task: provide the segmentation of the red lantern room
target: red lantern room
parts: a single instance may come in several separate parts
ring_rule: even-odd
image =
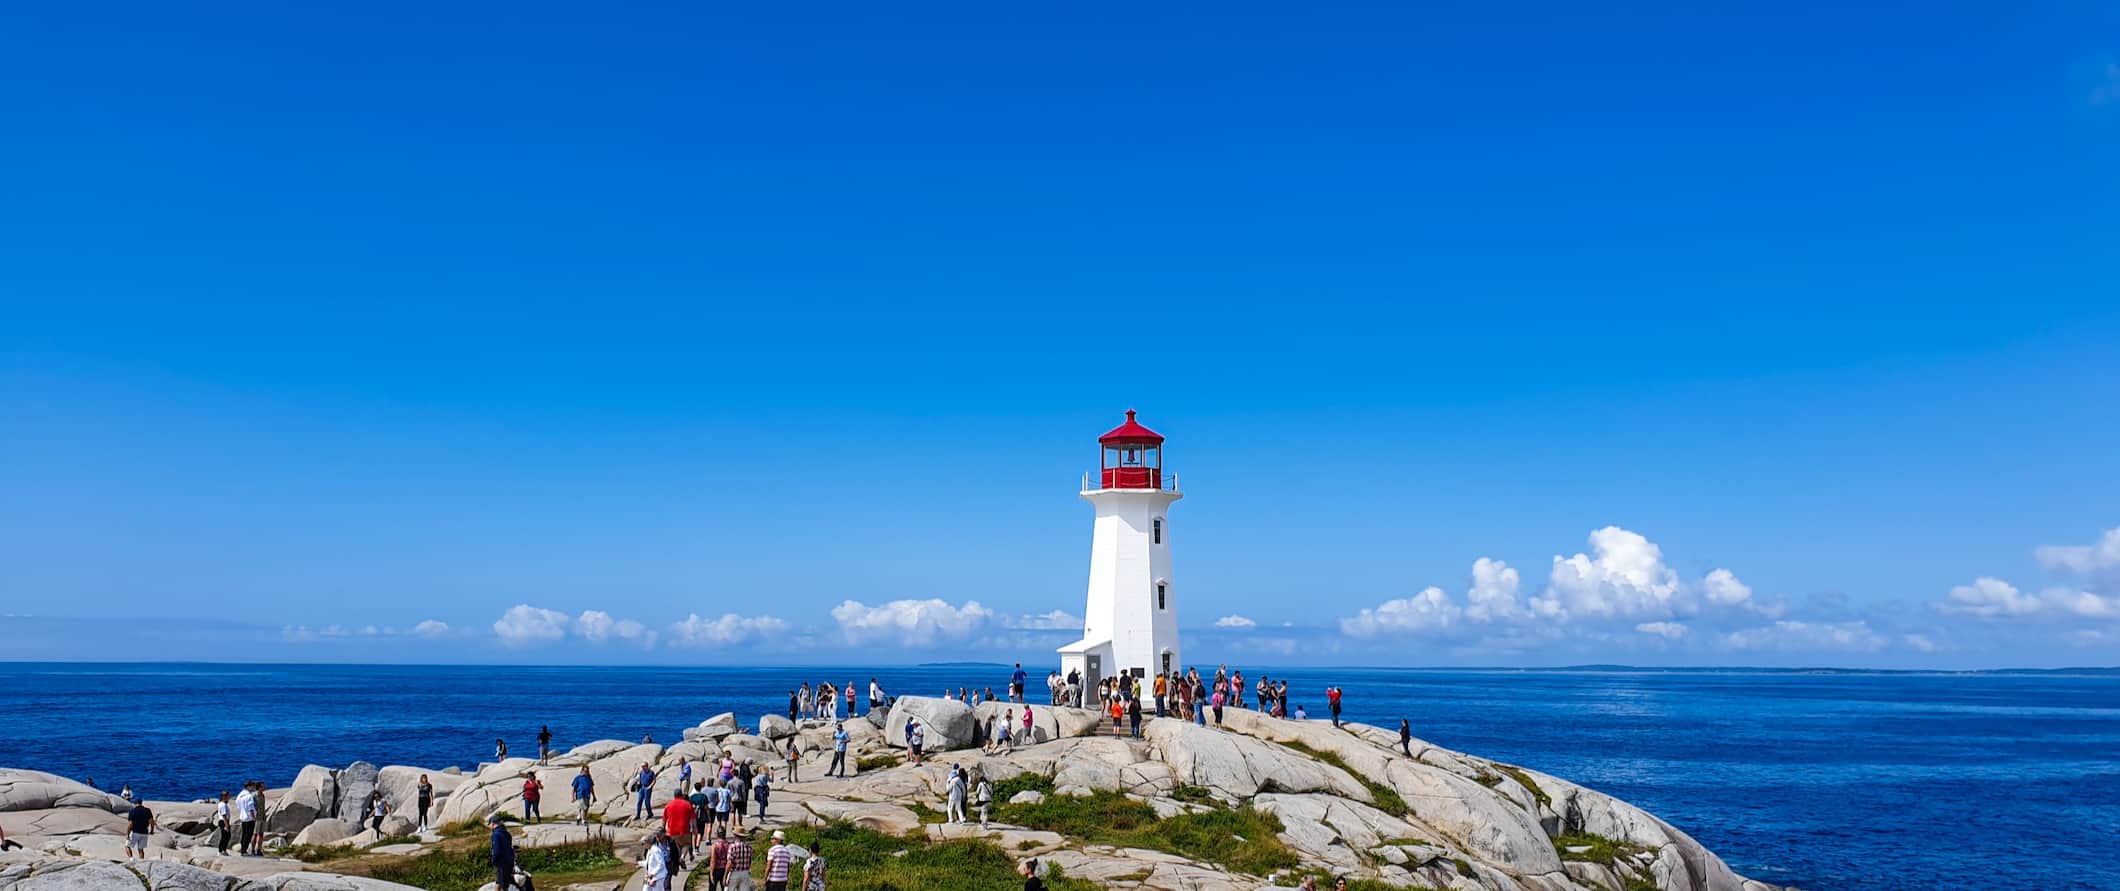
[[[1161,447],[1165,438],[1135,421],[1136,411],[1128,409],[1125,423],[1101,436],[1101,482],[1104,489],[1158,489],[1162,488]]]

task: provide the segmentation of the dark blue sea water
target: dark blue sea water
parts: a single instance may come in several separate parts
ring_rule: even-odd
[[[1695,836],[1746,875],[1812,889],[2120,889],[2120,859],[2110,854],[2120,827],[2120,672],[1927,674],[1724,670],[1430,670],[1305,669],[1282,672],[1316,716],[1328,682],[1346,687],[1349,718],[1389,726],[1409,715],[1418,734],[1439,744],[1563,776],[1639,804]],[[305,762],[341,766],[356,759],[427,766],[474,765],[504,736],[518,752],[532,749],[538,724],[550,723],[560,748],[597,738],[677,740],[681,728],[725,709],[745,717],[785,709],[786,689],[805,680],[858,681],[863,692],[873,672],[892,694],[938,695],[945,686],[1003,686],[999,666],[803,669],[9,664],[0,666],[0,763],[92,779],[108,789],[127,782],[151,798],[191,798],[257,778],[283,786]]]

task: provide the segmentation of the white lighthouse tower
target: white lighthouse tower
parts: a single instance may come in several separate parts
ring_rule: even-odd
[[[1127,410],[1125,423],[1100,437],[1100,469],[1094,479],[1085,475],[1080,495],[1094,506],[1095,518],[1082,639],[1059,649],[1063,674],[1079,671],[1084,689],[1093,689],[1101,679],[1122,673],[1137,677],[1182,669],[1171,577],[1169,507],[1182,497],[1175,475],[1164,476],[1161,449],[1165,438],[1135,421],[1135,411]]]

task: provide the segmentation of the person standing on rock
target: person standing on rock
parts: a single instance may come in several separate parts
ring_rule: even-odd
[[[770,770],[761,772],[754,777],[752,784],[752,795],[758,806],[757,819],[758,824],[762,826],[766,818],[771,783],[770,778]],[[793,774],[793,762],[790,766],[791,778]]]
[[[524,818],[525,822],[541,823],[541,798],[542,784],[534,774],[528,774],[523,784],[521,795],[524,807]]]
[[[655,813],[652,803],[652,788],[656,778],[656,774],[647,762],[642,762],[638,773],[634,781],[637,797],[633,820],[638,821],[644,817],[652,819]]]
[[[388,806],[381,789],[371,792],[368,811],[372,821],[372,827],[379,840],[382,836],[382,826],[384,818],[388,812]]]
[[[1231,694],[1229,700],[1231,707],[1241,710],[1246,708],[1246,701],[1244,697],[1245,683],[1241,668],[1233,671],[1230,682],[1230,688]]]
[[[506,830],[501,813],[497,811],[487,817],[491,830],[489,862],[495,871],[495,891],[510,891],[514,887],[515,855],[512,836]]]
[[[856,689],[854,681],[850,679],[844,687],[846,716],[849,720],[856,716]]]
[[[216,831],[216,846],[218,854],[225,855],[233,834],[231,801],[229,792],[223,789],[216,804],[214,823]]]
[[[577,809],[577,824],[586,826],[588,813],[592,805],[595,792],[594,783],[589,767],[585,763],[571,783],[571,793]]]
[[[1343,692],[1341,687],[1333,686],[1327,689],[1329,711],[1333,725],[1336,729],[1341,725],[1342,700]]]
[[[1399,729],[1399,736],[1403,753],[1411,759],[1410,744],[1411,737],[1410,726],[1410,721],[1406,718],[1402,717],[1401,726]]]
[[[506,760],[507,756],[507,745],[504,738],[496,738],[496,745],[495,758],[496,762]]]
[[[884,693],[876,678],[872,677],[869,686],[868,694],[869,698],[869,712],[875,711],[884,700]]]
[[[798,782],[798,767],[800,755],[796,737],[790,737],[786,742],[784,757],[788,773],[788,783]]]
[[[1138,739],[1142,737],[1142,711],[1139,697],[1135,697],[1129,700],[1128,711],[1131,733],[1132,737]]]
[[[740,766],[730,788],[731,801],[734,824],[740,830],[744,828],[748,817],[750,792],[755,775],[746,759]]]
[[[828,776],[845,777],[845,764],[847,750],[850,738],[843,723],[835,723],[835,728],[833,736],[834,754],[827,772]],[[851,717],[852,707],[850,703],[849,710]],[[851,697],[852,688],[850,685],[849,689]]]
[[[1014,704],[1024,704],[1024,688],[1026,680],[1026,674],[1020,662],[1015,664],[1011,679],[1009,691],[1010,695],[1010,702]]]
[[[965,810],[967,792],[965,774],[957,765],[951,764],[947,785],[947,821],[954,823],[964,823],[966,815]]]
[[[924,739],[924,729],[917,718],[908,718],[906,733],[907,744],[912,756],[912,760],[915,765],[922,763]]]
[[[799,717],[800,701],[800,696],[796,690],[789,690],[788,716],[791,721],[795,720]]]
[[[1023,709],[1021,721],[1021,731],[1014,741],[1027,746],[1036,743],[1033,733],[1033,711],[1027,704]],[[1057,733],[1057,717],[1055,720]]]
[[[136,802],[127,814],[128,832],[126,851],[128,858],[146,859],[150,834],[158,827],[153,812],[143,803]]]
[[[541,729],[537,737],[539,748],[539,756],[540,762],[550,757],[550,746],[552,735],[548,725],[541,725]]]
[[[429,814],[433,799],[433,788],[427,774],[422,773],[419,778],[416,790],[416,801],[418,818],[417,825],[417,831],[424,832],[429,830]]]
[[[259,807],[252,783],[246,782],[235,800],[235,815],[239,829],[239,854],[247,856],[252,853],[253,840],[256,835],[257,821]]]
[[[1159,672],[1154,679],[1152,689],[1154,700],[1155,715],[1162,718],[1165,713],[1165,700],[1168,690],[1167,672]]]
[[[973,796],[980,818],[980,824],[982,829],[987,827],[993,794],[991,786],[983,771]]]

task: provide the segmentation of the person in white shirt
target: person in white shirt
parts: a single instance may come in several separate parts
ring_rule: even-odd
[[[670,891],[670,873],[666,851],[665,841],[667,837],[665,830],[657,829],[649,841],[640,865],[646,875],[643,887],[649,891]]]
[[[947,790],[947,821],[954,823],[965,823],[966,787],[965,773],[953,764],[950,769]]]
[[[869,688],[869,708],[872,712],[882,704],[884,695],[883,691],[876,679],[872,678]]]
[[[216,847],[219,854],[226,854],[231,840],[232,832],[232,809],[230,801],[230,793],[224,789],[216,803],[215,810]]]
[[[261,854],[262,839],[257,832],[259,809],[258,794],[256,790],[257,783],[253,782],[245,784],[244,791],[235,798],[235,817],[240,827],[239,844],[239,853],[246,855]]]

